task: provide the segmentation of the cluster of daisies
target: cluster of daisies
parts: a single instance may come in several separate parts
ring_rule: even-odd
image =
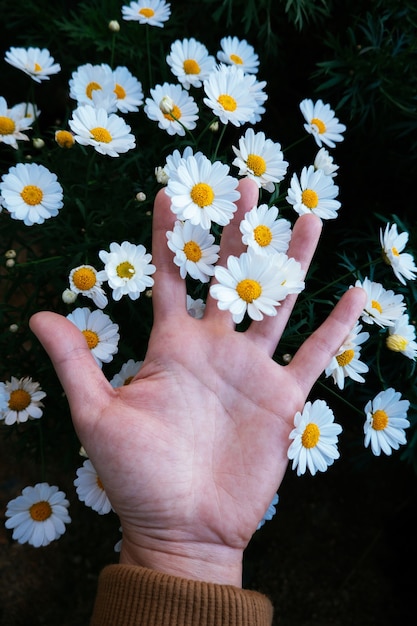
[[[171,151],[164,163],[155,167],[156,180],[164,185],[176,219],[172,230],[166,233],[167,244],[182,279],[208,285],[207,296],[216,299],[219,309],[228,311],[237,325],[247,318],[255,322],[274,315],[287,294],[298,294],[304,289],[304,274],[299,263],[287,255],[292,232],[290,221],[281,216],[284,209],[293,209],[296,214],[314,213],[323,220],[336,218],[341,205],[336,180],[338,167],[329,152],[342,139],[345,129],[327,103],[305,99],[299,105],[306,133],[313,137],[317,151],[313,160],[298,173],[293,172],[284,195],[280,190],[289,168],[280,144],[251,128],[261,119],[266,99],[265,82],[256,80],[259,58],[250,44],[235,37],[224,37],[216,60],[203,44],[191,38],[174,41],[165,60],[176,81],[154,85],[146,98],[140,81],[124,66],[82,64],[71,75],[67,94],[76,104],[65,128],[55,131],[55,141],[64,150],[79,145],[92,148],[105,157],[117,157],[136,148],[136,137],[124,116],[144,112],[166,135],[183,137],[195,131],[202,113],[193,94],[201,89],[201,102],[212,116],[211,129],[229,124],[246,128],[232,148],[233,158],[230,166],[189,146]],[[104,311],[111,297],[116,302],[125,297],[135,301],[144,293],[151,293],[155,267],[143,244],[110,242],[108,249],[97,252],[102,265],[79,264],[69,272],[67,289],[61,294],[65,303],[74,304],[79,296],[89,299],[97,307],[79,306],[66,317],[80,329],[99,368],[111,361],[118,352],[119,326]],[[324,372],[342,390],[347,378],[364,383],[368,366],[361,359],[361,350],[371,334],[363,329],[365,324],[386,332],[386,347],[413,360],[417,357],[415,330],[408,318],[404,297],[367,278],[356,282],[369,296],[359,320]],[[64,192],[55,174],[41,164],[19,162],[0,178],[0,204],[12,218],[31,226],[57,216],[65,203]],[[40,547],[61,536],[70,520],[66,495],[48,483],[38,483],[7,504],[6,524],[17,541]],[[299,475],[326,470],[338,457],[338,437],[342,430],[324,400],[315,400],[296,413],[287,456]],[[390,454],[406,441],[408,403],[394,388],[384,389],[365,405],[364,443],[375,455]],[[46,394],[38,383],[27,377],[0,383],[0,419],[7,427],[42,417]],[[239,224],[244,253],[229,257],[225,266],[218,266],[220,230],[233,219],[239,197],[238,177],[247,177],[256,182],[262,198],[269,192],[284,203],[263,201],[248,211]],[[383,256],[401,283],[415,279],[417,271],[412,255],[404,251],[409,234],[398,232],[396,224],[389,224],[379,233]],[[0,97],[0,141],[16,149],[40,114],[35,104],[21,103],[11,107]],[[6,61],[40,83],[61,70],[47,50],[35,48],[11,48],[6,54]],[[113,511],[102,483],[88,457],[77,471],[74,483],[78,498],[101,515]],[[170,17],[171,6],[162,0],[141,0],[122,7],[122,19],[161,28]],[[143,363],[129,359],[110,382],[115,387],[129,384]],[[187,295],[187,310],[196,320],[204,316],[205,300]],[[276,494],[258,527],[273,516],[278,499]],[[108,26],[115,30],[121,28],[115,20]]]

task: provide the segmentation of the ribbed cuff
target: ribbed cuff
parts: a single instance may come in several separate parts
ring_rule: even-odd
[[[109,565],[103,569],[99,577],[98,588],[90,626],[271,626],[273,610],[272,605],[267,597],[255,591],[243,590],[234,586],[195,581],[136,566],[126,565]]]

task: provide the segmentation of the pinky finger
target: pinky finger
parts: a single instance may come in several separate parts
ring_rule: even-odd
[[[320,375],[329,364],[332,358],[338,351],[358,319],[366,303],[366,294],[363,289],[355,287],[348,290],[343,296],[327,318],[321,325],[302,345],[298,350],[288,366],[297,380],[298,384],[306,396]]]

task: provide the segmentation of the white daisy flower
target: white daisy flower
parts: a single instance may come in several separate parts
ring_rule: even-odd
[[[199,225],[206,230],[210,230],[212,222],[224,226],[229,223],[237,207],[235,203],[241,195],[237,189],[238,180],[229,175],[229,166],[218,161],[213,163],[205,156],[201,154],[188,157],[181,162],[175,172],[171,170],[165,193],[171,198],[171,209],[181,221],[189,220],[194,225]]]
[[[5,58],[6,62],[27,74],[35,81],[39,83],[43,80],[49,80],[50,75],[58,73],[61,69],[60,65],[56,63],[48,50],[33,47],[23,48],[12,47],[5,53]]]
[[[77,477],[74,481],[74,485],[76,488],[76,492],[80,501],[84,502],[88,506],[101,515],[109,513],[112,509],[112,506],[109,500],[99,477],[90,460],[86,459],[81,467],[76,470]]]
[[[258,207],[253,207],[250,211],[245,214],[244,218],[240,223],[240,230],[242,234],[242,242],[259,254],[268,254],[278,252],[286,253],[288,248],[291,237],[291,223],[287,220],[278,217],[278,208],[275,206],[268,207],[268,204],[263,204]]]
[[[11,146],[16,149],[18,148],[17,140],[29,140],[29,136],[22,132],[31,129],[31,119],[20,116],[20,109],[13,108],[9,109],[5,98],[0,97],[0,142]]]
[[[121,66],[117,66],[113,72],[114,86],[114,91],[117,98],[117,109],[123,113],[135,112],[139,111],[139,107],[143,104],[143,94],[141,82],[135,77],[132,74],[127,67]]]
[[[337,217],[337,212],[341,205],[339,201],[335,199],[340,189],[334,183],[332,177],[325,175],[322,170],[316,170],[312,164],[310,167],[303,167],[300,178],[294,173],[290,182],[290,186],[286,199],[288,203],[292,205],[295,211],[300,215],[312,212],[322,219],[333,219]]]
[[[263,91],[266,86],[266,81],[258,81],[254,74],[244,74],[244,81],[247,89],[250,96],[254,101],[254,110],[252,115],[249,120],[249,124],[254,124],[258,123],[261,119],[263,113],[265,113],[265,108],[263,105],[268,98],[268,95]]]
[[[28,102],[24,102],[16,104],[9,110],[15,115],[17,119],[22,120],[22,119],[29,120],[31,124],[34,121],[40,116],[41,112],[35,104]]]
[[[249,44],[246,40],[240,40],[236,37],[227,36],[222,38],[220,42],[221,50],[217,52],[217,57],[220,62],[229,65],[235,65],[241,68],[246,74],[256,74],[259,67],[259,57],[255,52],[253,46]]]
[[[365,407],[366,420],[364,426],[364,432],[365,436],[364,443],[365,447],[371,446],[371,449],[374,455],[379,456],[383,452],[387,455],[391,455],[392,449],[397,450],[399,446],[406,443],[405,429],[409,427],[410,423],[406,417],[410,404],[408,400],[401,400],[401,394],[390,388],[377,394],[374,399],[368,402]]]
[[[215,60],[213,56],[209,55],[207,47],[193,38],[187,39],[177,40],[172,43],[169,55],[165,58],[172,72],[185,89],[189,89],[191,86],[196,87],[200,87],[208,76],[215,66]]]
[[[313,135],[317,145],[320,147],[324,144],[331,148],[335,147],[335,142],[339,142],[343,141],[342,133],[346,130],[346,126],[339,122],[329,104],[324,104],[321,99],[317,100],[314,104],[311,99],[304,99],[300,104],[300,109],[306,121],[304,127],[307,132]]]
[[[25,377],[18,379],[12,376],[10,381],[4,382],[0,382],[0,420],[4,420],[5,425],[12,425],[26,422],[29,419],[39,419],[42,415],[44,406],[41,400],[47,395],[41,388],[38,382],[33,381],[31,377]]]
[[[195,299],[191,297],[191,296],[187,294],[186,303],[186,308],[189,315],[195,319],[201,319],[203,318],[206,305],[204,301],[200,298]]]
[[[161,85],[156,85],[150,92],[152,97],[146,99],[144,110],[149,119],[158,122],[158,127],[165,131],[170,135],[174,135],[185,136],[186,130],[193,130],[196,126],[196,121],[198,118],[198,108],[193,97],[187,91],[177,84],[170,84],[165,82]],[[166,103],[169,102],[170,106],[161,106],[161,103]]]
[[[80,293],[92,299],[96,306],[102,309],[108,304],[108,300],[106,294],[101,286],[101,282],[98,278],[97,270],[92,265],[82,265],[72,269],[69,275],[70,290],[77,294]]]
[[[299,476],[305,473],[307,468],[313,476],[318,471],[324,472],[340,455],[337,448],[338,436],[342,431],[342,427],[334,421],[334,413],[323,400],[318,400],[306,403],[302,412],[297,412],[294,418],[294,428],[288,437],[293,440],[288,449],[288,457],[292,462],[292,470],[297,469],[297,475]]]
[[[121,117],[115,114],[108,115],[104,109],[96,109],[89,105],[84,105],[79,107],[73,111],[73,118],[69,120],[69,125],[74,134],[74,139],[80,144],[85,146],[89,145],[93,146],[96,151],[104,155],[116,157],[135,147],[135,139],[134,135],[130,133],[131,128]]]
[[[115,81],[112,69],[109,65],[105,64],[95,65],[88,63],[78,67],[72,74],[69,83],[69,94],[72,99],[76,100],[78,106],[87,105],[96,106],[92,96],[99,92],[103,93],[113,101],[114,107],[116,107],[117,96],[115,92]]]
[[[279,498],[278,494],[275,494],[267,510],[257,527],[257,531],[258,530],[264,525],[266,521],[270,521],[274,516],[276,513],[276,506],[279,500]]]
[[[174,226],[174,230],[166,233],[168,242],[168,246],[175,254],[173,261],[180,269],[180,275],[184,279],[188,273],[191,277],[204,283],[208,282],[214,274],[214,264],[218,261],[220,247],[216,244],[214,244],[215,238],[208,230],[204,229],[199,225],[194,225],[189,221],[182,222],[177,220]]]
[[[325,371],[325,377],[332,377],[334,382],[340,389],[344,389],[345,378],[350,378],[355,381],[360,382],[366,382],[361,374],[363,374],[369,371],[369,367],[360,360],[361,345],[369,339],[369,332],[361,332],[362,326],[358,321],[336,354],[331,360]]]
[[[21,220],[28,226],[35,224],[42,224],[45,220],[56,216],[63,205],[63,190],[55,175],[42,165],[34,163],[20,163],[10,168],[7,174],[3,175],[0,184],[0,192],[2,196],[4,206],[10,213],[12,218]]]
[[[399,352],[413,360],[417,358],[417,347],[415,326],[409,323],[409,316],[406,313],[393,323],[395,325],[388,327],[388,335],[386,339],[386,344],[389,349],[396,352]]]
[[[213,70],[204,82],[204,89],[206,96],[203,100],[206,105],[213,110],[214,115],[218,117],[223,124],[231,123],[236,126],[240,126],[251,121],[258,109],[259,104],[252,89],[252,80],[248,80],[249,76],[244,74],[243,70],[234,66],[229,66],[222,64]]]
[[[262,132],[255,133],[252,128],[248,128],[243,136],[239,140],[239,148],[231,146],[236,156],[232,164],[239,168],[239,175],[247,177],[255,181],[258,186],[263,188],[272,193],[275,189],[275,183],[281,182],[286,174],[288,166],[288,162],[283,160],[283,154],[280,143],[265,138],[265,134]]]
[[[367,295],[367,301],[361,315],[361,319],[366,323],[371,324],[375,323],[381,327],[389,326],[393,326],[398,319],[403,315],[406,307],[402,294],[396,294],[391,290],[386,290],[380,283],[374,282],[366,277],[363,281],[357,280],[354,286],[363,288]]]
[[[110,252],[101,250],[98,255],[105,265],[104,270],[98,273],[99,280],[107,280],[109,285],[113,291],[113,299],[117,301],[124,295],[128,295],[132,300],[136,300],[145,289],[153,286],[154,281],[151,275],[155,272],[155,266],[151,264],[151,254],[147,253],[145,248],[142,244],[136,245],[125,241],[120,244],[114,242],[110,244]]]
[[[171,13],[170,4],[162,0],[140,0],[136,2],[132,2],[128,5],[122,6],[122,16],[124,20],[138,21],[141,24],[148,24],[151,26],[164,27],[163,23],[169,19]]]
[[[165,184],[167,183],[169,178],[172,174],[176,172],[180,164],[184,162],[189,156],[193,156],[199,158],[204,154],[199,151],[194,154],[192,147],[187,145],[184,149],[182,153],[179,150],[175,149],[172,154],[168,155],[163,170],[166,176]]]
[[[384,232],[380,228],[380,239],[384,261],[391,266],[396,277],[402,284],[406,284],[406,280],[414,280],[416,277],[417,269],[412,255],[408,253],[402,252],[406,246],[409,236],[407,232],[398,233],[397,226],[394,222],[393,224],[387,224]]]
[[[96,310],[92,311],[86,307],[79,307],[66,316],[83,334],[94,359],[101,368],[103,363],[109,363],[118,349],[118,342],[120,338],[118,325],[112,322],[109,316],[101,310]]]
[[[65,525],[71,522],[68,512],[69,503],[64,492],[58,490],[58,486],[52,486],[45,482],[25,487],[20,495],[7,504],[5,515],[8,518],[5,523],[5,527],[13,530],[13,539],[22,544],[27,543],[35,547],[46,546],[65,533]]]
[[[273,316],[277,314],[276,308],[289,293],[297,293],[303,289],[304,284],[301,278],[303,274],[300,264],[293,259],[289,259],[285,254],[278,252],[272,255],[258,255],[249,249],[249,251],[241,254],[240,257],[229,256],[227,260],[227,268],[220,266],[215,267],[215,277],[218,283],[210,286],[210,295],[217,300],[218,309],[229,310],[235,323],[239,324],[247,313],[252,320],[261,321],[264,315]]]
[[[317,170],[322,170],[325,175],[333,177],[337,176],[338,165],[334,164],[333,159],[326,148],[321,147],[317,153],[314,160],[314,168]]]
[[[123,364],[119,372],[113,376],[109,383],[115,388],[128,385],[139,371],[142,366],[143,361],[137,361],[130,359]]]

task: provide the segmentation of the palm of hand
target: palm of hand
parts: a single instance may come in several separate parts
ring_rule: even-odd
[[[156,333],[152,338],[148,355],[136,380],[124,387],[109,391],[112,400],[104,402],[96,420],[80,430],[80,435],[104,484],[113,506],[121,518],[125,533],[128,528],[145,536],[153,532],[157,536],[169,529],[174,537],[209,543],[224,543],[234,548],[244,548],[271,501],[285,470],[291,418],[302,403],[301,394],[288,397],[288,373],[254,346],[248,346],[249,339],[242,333],[219,333],[215,342],[210,322],[182,319],[178,333]],[[277,406],[285,406],[285,414],[277,415]],[[157,518],[159,528],[153,527]]]

